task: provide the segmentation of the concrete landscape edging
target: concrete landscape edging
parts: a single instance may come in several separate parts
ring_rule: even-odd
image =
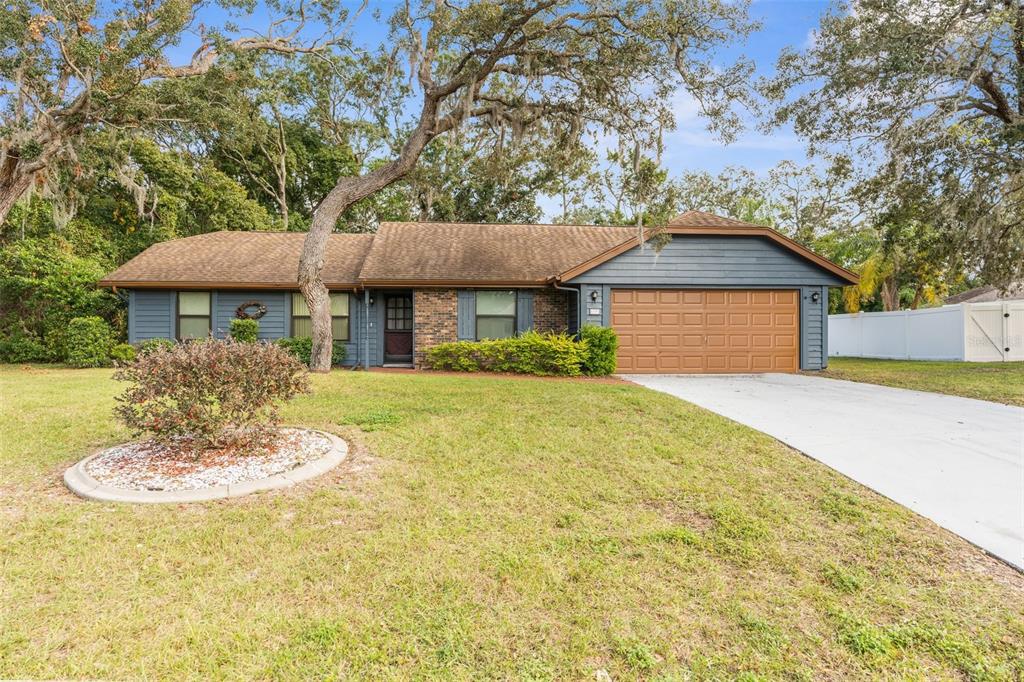
[[[188,503],[240,497],[262,491],[286,488],[319,476],[331,470],[344,460],[348,452],[348,445],[343,439],[330,433],[314,429],[305,430],[325,436],[330,440],[332,447],[324,456],[288,471],[261,479],[199,489],[171,491],[147,491],[118,488],[102,484],[87,473],[86,468],[89,462],[105,452],[101,451],[85,458],[66,470],[63,478],[66,486],[74,493],[84,498],[101,501],[152,504],[167,503]]]

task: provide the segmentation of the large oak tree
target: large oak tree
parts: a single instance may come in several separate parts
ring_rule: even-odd
[[[346,105],[360,113],[360,121],[380,122],[392,119],[394,112],[388,110],[395,87],[409,84],[403,114],[395,122],[390,149],[370,171],[340,178],[315,211],[299,264],[299,284],[311,311],[313,330],[312,369],[326,372],[331,360],[329,297],[321,278],[327,238],[346,209],[409,175],[432,140],[465,126],[477,126],[494,134],[495,144],[505,135],[521,135],[540,125],[548,134],[576,140],[586,131],[616,135],[639,144],[651,143],[662,130],[673,125],[672,98],[680,87],[699,103],[713,127],[725,131],[736,122],[729,105],[745,95],[751,65],[742,61],[727,65],[714,64],[713,51],[750,31],[745,4],[712,0],[674,0],[653,3],[634,0],[523,0],[470,2],[425,0],[417,3],[408,2],[389,18],[391,33],[387,44],[359,56],[374,65],[385,63],[378,87],[364,88],[364,96],[348,93]]]

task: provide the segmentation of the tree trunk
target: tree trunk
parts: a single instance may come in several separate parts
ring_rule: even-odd
[[[894,311],[899,309],[899,291],[894,278],[891,277],[884,279],[881,287],[881,297],[883,306],[883,310],[887,312]]]
[[[3,224],[15,203],[21,198],[31,185],[32,179],[32,175],[16,175],[12,177],[4,177],[0,178],[0,224]]]
[[[364,175],[342,177],[315,209],[310,229],[304,241],[299,263],[298,282],[310,311],[312,330],[312,347],[310,367],[313,372],[329,372],[331,368],[332,338],[329,294],[322,280],[322,272],[326,256],[327,241],[342,213],[355,203],[377,192],[404,177],[413,170],[424,148],[438,133],[451,128],[451,122],[438,124],[438,99],[432,94],[426,94],[424,100],[419,122],[405,142],[398,156],[388,163]]]

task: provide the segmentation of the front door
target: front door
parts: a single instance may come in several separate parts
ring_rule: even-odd
[[[384,358],[385,362],[393,362],[406,363],[412,361],[413,340],[412,336],[413,318],[412,297],[408,294],[385,294],[385,303]]]

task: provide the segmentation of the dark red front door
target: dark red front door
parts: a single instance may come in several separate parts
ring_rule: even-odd
[[[413,341],[412,336],[413,320],[412,297],[407,294],[388,294],[385,298],[384,358],[386,362],[408,362],[412,360]]]

